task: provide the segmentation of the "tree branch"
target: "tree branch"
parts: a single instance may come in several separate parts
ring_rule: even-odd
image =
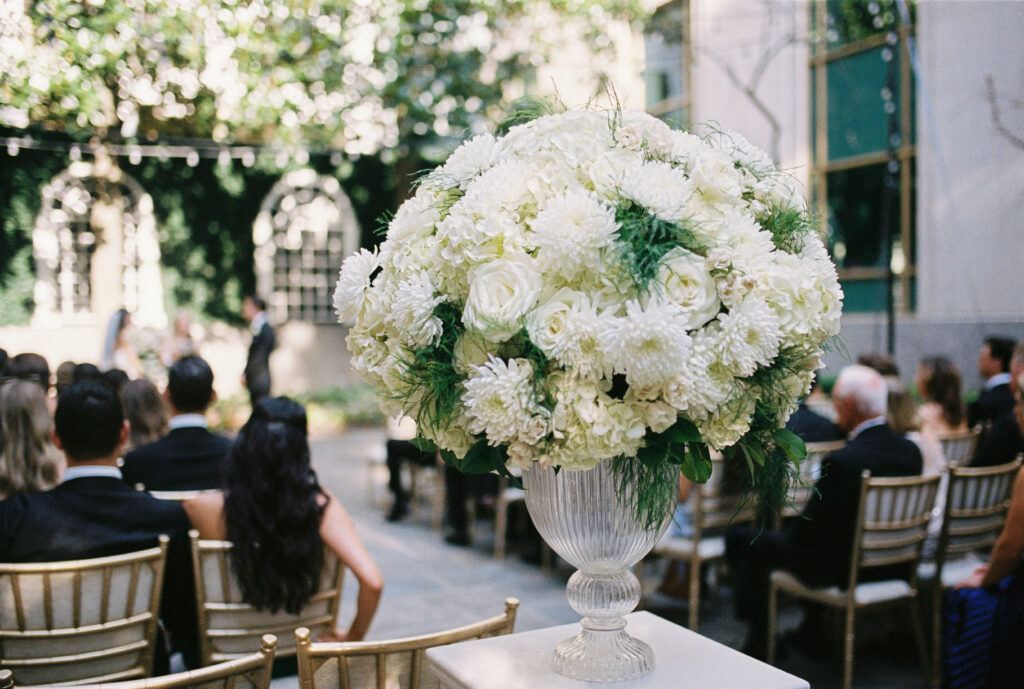
[[[986,92],[986,96],[990,107],[991,119],[997,131],[1015,146],[1024,150],[1024,139],[1010,130],[1002,121],[1001,114],[996,89],[992,75],[985,76]]]

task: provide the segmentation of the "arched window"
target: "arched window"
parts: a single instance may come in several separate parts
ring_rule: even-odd
[[[359,227],[350,203],[336,179],[316,174],[312,169],[301,169],[286,174],[272,189],[264,201],[254,226],[255,263],[258,293],[267,299],[270,319],[276,322],[292,320],[320,323],[336,323],[332,305],[333,289],[342,260],[359,247]]]
[[[152,199],[134,179],[115,167],[102,172],[92,163],[77,162],[51,180],[42,190],[42,202],[33,233],[33,244],[36,272],[34,325],[53,326],[65,323],[88,323],[104,318],[121,306],[131,311],[136,324],[161,327],[166,320],[163,310],[159,244],[156,235]]]

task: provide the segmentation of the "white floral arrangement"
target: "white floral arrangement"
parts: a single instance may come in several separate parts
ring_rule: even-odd
[[[649,468],[679,467],[694,480],[707,480],[709,449],[743,448],[752,467],[774,457],[799,460],[799,443],[779,430],[810,387],[825,341],[839,332],[842,295],[833,265],[792,180],[778,171],[766,154],[735,133],[715,131],[703,137],[675,129],[642,112],[562,111],[512,127],[504,136],[478,135],[462,144],[442,166],[426,176],[388,224],[386,238],[375,251],[362,250],[344,261],[333,300],[340,322],[352,325],[347,339],[354,369],[377,389],[386,414],[415,417],[424,445],[440,449],[445,459],[468,471],[504,471],[534,463],[583,470],[611,457],[638,461]]]

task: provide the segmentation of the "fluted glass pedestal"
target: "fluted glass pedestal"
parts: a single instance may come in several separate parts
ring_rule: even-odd
[[[673,504],[666,502],[662,521],[648,529],[632,514],[630,489],[620,496],[609,461],[604,461],[595,468],[581,471],[559,470],[535,466],[523,472],[527,508],[538,531],[552,549],[577,569],[567,584],[567,596],[571,606],[582,616],[580,633],[557,644],[552,667],[556,673],[579,680],[602,682],[620,682],[643,676],[654,668],[653,651],[649,645],[626,633],[624,616],[633,610],[640,600],[640,585],[630,568],[647,554],[663,533],[671,517]]]

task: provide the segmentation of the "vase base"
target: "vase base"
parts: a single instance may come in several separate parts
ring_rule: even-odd
[[[622,629],[606,631],[584,629],[580,633],[561,642],[555,648],[553,670],[558,674],[577,680],[593,682],[620,682],[635,679],[647,674],[654,669],[654,651],[648,644],[629,635]]]

